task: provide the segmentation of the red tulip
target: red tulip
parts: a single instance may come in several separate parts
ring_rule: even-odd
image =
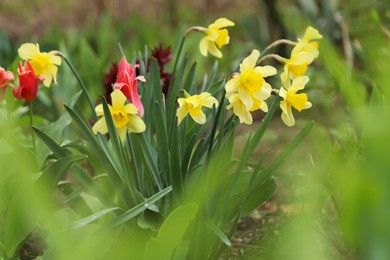
[[[13,94],[15,98],[30,101],[34,100],[37,94],[38,90],[38,86],[39,82],[43,82],[44,78],[42,75],[38,76],[39,77],[36,76],[33,68],[29,62],[30,61],[26,61],[23,68],[22,63],[23,62],[19,62],[18,66],[19,66],[18,70],[19,80],[19,87],[13,88]]]
[[[5,71],[5,69],[1,67],[0,68],[0,102],[4,99],[5,93],[8,86],[10,86],[10,83],[7,82],[10,80],[14,80],[14,76],[12,72],[10,71]]]
[[[117,77],[114,86],[117,89],[121,90],[124,95],[126,96],[129,101],[135,105],[138,110],[138,114],[142,117],[144,110],[140,97],[138,93],[138,88],[137,84],[139,80],[144,82],[145,80],[143,76],[136,76],[135,71],[132,65],[128,63],[125,57],[122,57],[119,65]]]

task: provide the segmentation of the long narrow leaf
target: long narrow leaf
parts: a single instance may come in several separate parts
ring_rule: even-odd
[[[148,199],[147,199],[142,203],[139,204],[131,209],[127,211],[123,214],[119,216],[110,223],[107,227],[109,228],[113,228],[118,226],[130,220],[141,213],[153,204],[154,204],[163,197],[172,191],[172,187],[170,186],[166,188],[157,193]]]

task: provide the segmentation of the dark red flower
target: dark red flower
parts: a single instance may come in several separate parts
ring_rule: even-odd
[[[34,100],[37,94],[38,90],[38,86],[39,82],[43,82],[44,78],[42,75],[38,76],[39,77],[36,76],[33,68],[29,62],[30,61],[27,61],[25,63],[23,68],[21,60],[18,65],[19,85],[19,87],[17,87],[13,88],[13,94],[15,98],[30,101]]]
[[[162,93],[163,91],[165,98],[167,95],[170,82],[171,74],[167,72],[164,71],[164,66],[169,62],[172,60],[171,50],[170,46],[165,49],[163,47],[161,43],[159,45],[155,47],[152,51],[152,57],[155,58],[159,66],[161,81],[162,89]]]
[[[103,81],[105,92],[104,96],[106,100],[110,105],[111,103],[111,94],[113,91],[113,86],[116,81],[117,76],[118,72],[118,65],[117,63],[113,63],[111,66],[110,71],[104,75]]]
[[[125,57],[123,56],[120,62],[117,75],[116,82],[114,83],[114,87],[121,90],[124,95],[128,98],[128,100],[136,106],[138,110],[138,114],[142,117],[144,110],[140,97],[138,93],[138,80],[145,81],[144,77],[140,75],[136,77],[135,71],[132,65],[128,63]]]
[[[163,47],[161,43],[159,45],[155,47],[152,51],[152,55],[151,56],[156,59],[159,65],[160,69],[160,73],[162,73],[164,70],[164,65],[171,61],[172,59],[171,51],[171,47],[170,46],[165,49]]]

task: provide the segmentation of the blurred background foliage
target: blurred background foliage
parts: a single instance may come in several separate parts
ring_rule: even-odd
[[[65,1],[29,0],[0,0],[0,66],[15,68],[17,48],[24,42],[39,42],[42,50],[59,49],[68,54],[95,99],[104,94],[102,75],[108,71],[112,63],[119,60],[118,41],[122,44],[126,54],[134,58],[134,54],[148,46],[149,50],[160,43],[173,48],[173,54],[180,36],[189,27],[195,25],[205,26],[219,17],[227,17],[237,23],[231,33],[231,43],[223,48],[224,58],[218,62],[226,76],[233,72],[240,60],[254,48],[262,49],[274,40],[281,38],[296,39],[308,24],[316,27],[324,36],[320,43],[320,59],[309,73],[311,81],[309,95],[313,108],[300,114],[296,127],[287,129],[276,119],[260,148],[263,152],[271,148],[278,152],[278,145],[292,136],[309,120],[317,122],[310,136],[279,171],[277,177],[277,190],[268,207],[259,209],[243,222],[243,228],[238,230],[233,242],[233,248],[225,253],[226,258],[265,259],[390,259],[390,163],[389,159],[390,135],[389,99],[390,73],[390,6],[389,0],[277,0],[216,0],[194,1],[162,0],[146,1],[104,0]],[[49,93],[42,93],[39,97],[42,107],[34,108],[44,117],[36,120],[53,120],[47,110],[58,106],[51,103],[68,101],[76,91],[74,79],[63,65],[59,74],[59,85]],[[207,74],[211,69],[215,59],[202,57],[196,51],[201,35],[189,35],[185,50]],[[31,157],[21,148],[22,163],[15,165],[9,157],[0,163],[0,172],[33,172]],[[0,200],[5,200],[13,192],[7,187],[0,187]],[[236,140],[251,131],[257,124],[250,127],[241,127]],[[281,46],[275,51],[286,57],[290,50],[287,46]],[[12,135],[2,126],[1,136]],[[73,245],[62,245],[65,252]],[[6,145],[1,145],[1,150],[5,155]],[[205,76],[198,71],[198,79]],[[24,112],[15,110],[14,115]],[[15,107],[21,104],[15,101]]]

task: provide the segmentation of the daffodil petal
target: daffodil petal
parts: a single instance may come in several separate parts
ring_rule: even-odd
[[[121,140],[124,140],[126,136],[127,130],[127,128],[125,127],[121,127],[123,128],[117,128],[118,134]]]
[[[240,79],[240,75],[237,75],[235,76],[228,81],[225,86],[225,89],[227,93],[231,93],[237,91],[239,88]]]
[[[252,69],[255,68],[257,62],[260,55],[260,52],[256,49],[254,49],[249,56],[244,59],[240,65],[240,68],[241,72],[248,69]]]
[[[209,42],[208,45],[208,50],[212,56],[213,55],[215,57],[219,58],[223,58],[221,57],[223,56],[221,51],[219,50],[214,42]]]
[[[245,90],[243,90],[238,93],[238,94],[242,103],[245,105],[246,109],[246,110],[250,110],[251,109],[253,105],[253,101],[251,96],[250,93]]]
[[[187,110],[185,106],[180,106],[177,110],[177,114],[176,112],[178,119],[178,125],[180,125],[180,124],[185,117],[188,113],[188,108]]]
[[[94,133],[95,134],[99,133],[104,134],[106,134],[108,131],[107,125],[105,119],[105,117],[100,118],[94,125],[93,124],[92,130]]]
[[[295,119],[293,115],[291,110],[291,106],[288,106],[286,101],[282,100],[280,104],[280,107],[282,111],[281,118],[284,123],[289,127],[294,125],[295,123]]]
[[[51,57],[50,58],[52,63],[56,65],[61,65],[62,60],[61,59],[60,57],[54,54],[54,52],[50,52]]]
[[[289,90],[296,92],[305,88],[305,86],[308,82],[309,81],[309,77],[307,76],[301,76],[296,78],[292,81],[291,88],[290,86]]]
[[[209,25],[209,28],[215,30],[220,29],[226,27],[234,26],[235,24],[235,23],[231,21],[226,18],[220,18],[218,19],[213,23]]]
[[[21,59],[26,60],[28,60],[33,59],[33,58],[36,54],[40,52],[38,44],[29,43],[25,43],[20,46],[18,50],[18,53]]]
[[[266,77],[274,75],[278,72],[277,71],[274,67],[270,66],[266,65],[268,66],[259,66],[255,67],[254,71],[261,73],[262,77]]]
[[[260,107],[259,107],[263,112],[267,113],[268,111],[268,106],[266,102],[261,102]]]
[[[139,133],[143,132],[146,130],[146,126],[143,120],[137,115],[128,115],[128,119],[129,119],[127,126],[127,128],[130,132]]]
[[[204,113],[202,112],[200,115],[196,116],[191,116],[196,123],[200,124],[204,124],[206,121],[206,117]]]
[[[117,89],[115,89],[111,94],[112,105],[114,109],[121,108],[124,104],[126,101],[126,97],[122,92],[121,90]]]
[[[135,106],[134,104],[126,104],[123,109],[123,111],[127,114],[138,114],[138,110]]]
[[[310,26],[306,28],[306,30],[302,39],[308,41],[319,39],[321,39],[323,37],[319,32],[318,30]]]
[[[287,93],[287,92],[282,86],[279,91],[279,96],[283,98],[284,99],[286,99]]]
[[[256,91],[256,97],[260,99],[261,100],[265,100],[269,98],[271,94],[272,88],[270,84],[266,82],[265,82],[262,87],[257,93]]]
[[[312,107],[312,103],[308,101],[305,103],[304,109],[308,109]]]
[[[104,114],[103,106],[104,105],[100,104],[95,107],[95,111],[97,116],[103,116]]]
[[[203,56],[207,57],[208,52],[208,48],[209,42],[206,38],[205,36],[204,38],[202,38],[199,44],[199,48],[200,52]]]
[[[53,78],[52,74],[48,71],[45,71],[43,75],[44,76],[44,80],[43,82],[44,86],[49,87],[50,87],[51,81],[52,83]]]

